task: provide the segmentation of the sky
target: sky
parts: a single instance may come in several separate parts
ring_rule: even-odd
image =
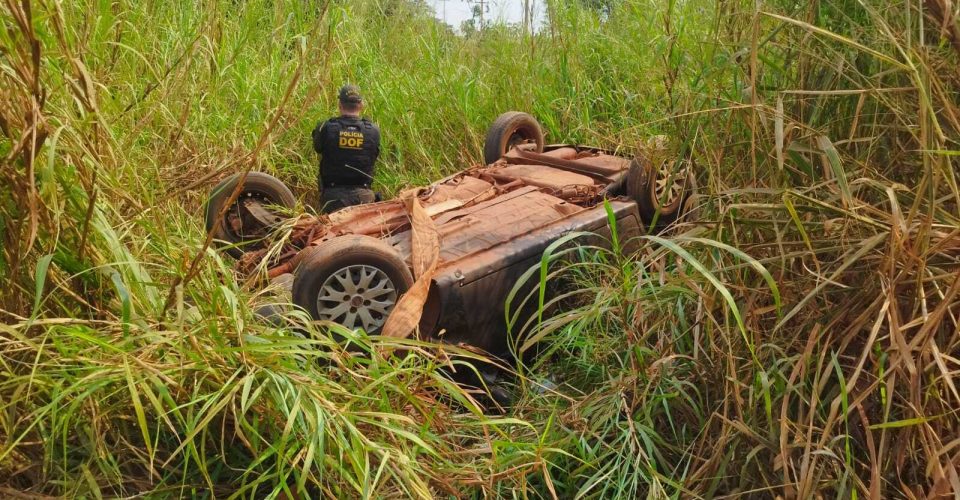
[[[445,21],[457,30],[462,22],[472,17],[472,4],[466,0],[426,0],[434,9],[438,19],[444,20],[444,12],[446,16]],[[523,0],[487,0],[489,5],[489,11],[484,14],[486,21],[510,23],[521,23],[523,18]],[[544,0],[532,0],[534,4],[535,22],[539,22],[543,19],[544,5]]]

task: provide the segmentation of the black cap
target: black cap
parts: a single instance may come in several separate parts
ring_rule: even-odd
[[[360,89],[356,85],[348,84],[342,87],[339,92],[339,101],[342,103],[358,104],[362,102],[362,98],[360,94]]]

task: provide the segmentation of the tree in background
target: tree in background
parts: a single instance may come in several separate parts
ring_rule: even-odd
[[[534,15],[536,6],[536,0],[523,0],[523,18],[522,22],[524,33],[529,34],[533,34],[534,29],[533,28]]]
[[[489,8],[490,0],[467,0],[468,3],[472,5],[471,10],[472,14],[472,18],[461,23],[461,31],[464,35],[469,36],[486,28],[485,13],[489,13]]]
[[[602,19],[607,19],[615,9],[618,6],[623,3],[622,0],[577,0],[580,4],[598,13]]]

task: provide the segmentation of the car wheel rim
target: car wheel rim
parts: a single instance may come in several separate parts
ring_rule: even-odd
[[[680,199],[684,191],[686,180],[688,176],[688,171],[686,165],[682,164],[680,168],[674,169],[675,162],[663,162],[660,167],[655,180],[654,189],[654,194],[658,204],[663,200],[662,206],[670,206]]]
[[[376,267],[365,265],[353,265],[339,269],[326,279],[320,289],[317,300],[318,319],[332,321],[351,329],[362,328],[368,332],[375,331],[383,325],[396,303],[397,293],[394,283],[384,271]]]

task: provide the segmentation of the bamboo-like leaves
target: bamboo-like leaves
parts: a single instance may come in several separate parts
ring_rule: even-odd
[[[840,191],[843,207],[847,209],[853,208],[853,196],[850,189],[849,183],[838,152],[828,137],[820,135],[817,139],[818,144],[826,157],[828,165],[838,185]]]

